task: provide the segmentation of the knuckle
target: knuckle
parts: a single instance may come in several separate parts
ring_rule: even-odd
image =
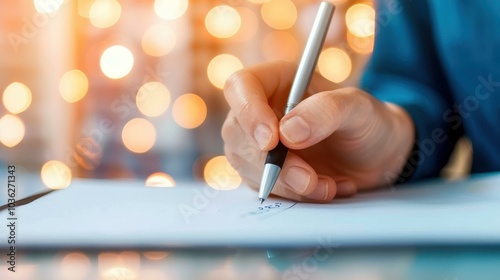
[[[324,97],[319,100],[316,108],[319,109],[321,115],[327,118],[327,124],[330,125],[339,123],[342,117],[346,110],[346,103],[334,92],[324,92]]]
[[[354,87],[347,87],[339,90],[324,92],[324,97],[322,98],[317,106],[322,111],[322,115],[328,118],[327,122],[337,124],[341,126],[345,124],[345,120],[354,114],[361,115],[367,115],[374,110],[374,104],[372,96]]]
[[[361,109],[365,111],[371,112],[373,110],[374,106],[374,102],[375,98],[371,95],[355,87],[347,87],[346,89],[346,93],[344,94],[350,95],[350,97],[356,102],[352,102],[352,104],[355,104],[356,109]]]
[[[251,112],[252,108],[253,107],[251,103],[245,100],[245,101],[242,102],[241,105],[240,109],[237,114],[238,114],[237,118],[241,120],[245,120],[246,118],[244,117],[248,117],[251,116]]]
[[[238,85],[243,77],[247,75],[247,70],[243,69],[241,70],[239,70],[230,75],[226,80],[224,84],[224,92],[228,93],[229,92]]]

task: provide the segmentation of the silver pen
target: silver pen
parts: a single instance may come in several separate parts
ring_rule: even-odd
[[[290,112],[302,99],[309,86],[312,75],[315,69],[318,58],[326,36],[335,8],[333,4],[325,1],[321,3],[310,34],[303,52],[289,95],[284,114]],[[271,192],[276,182],[288,152],[288,149],[280,141],[277,146],[272,150],[268,152],[265,164],[259,191],[259,196],[261,205],[265,201]]]

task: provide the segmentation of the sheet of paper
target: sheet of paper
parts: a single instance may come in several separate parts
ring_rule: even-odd
[[[454,183],[431,182],[360,194],[350,199],[337,200],[329,204],[316,204],[300,203],[274,198],[268,199],[263,206],[259,205],[256,192],[244,186],[232,191],[216,191],[203,184],[193,183],[178,183],[174,188],[155,188],[145,187],[142,182],[94,180],[76,180],[69,188],[52,193],[16,209],[17,223],[17,245],[24,247],[87,247],[149,247],[153,248],[205,246],[327,246],[331,247],[367,245],[500,244],[500,175],[475,178],[469,181]],[[0,220],[7,221],[8,211],[0,211]],[[6,239],[1,238],[1,247],[7,246]]]

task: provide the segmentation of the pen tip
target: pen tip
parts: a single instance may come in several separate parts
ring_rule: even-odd
[[[265,200],[266,199],[260,198],[260,204],[262,205]]]

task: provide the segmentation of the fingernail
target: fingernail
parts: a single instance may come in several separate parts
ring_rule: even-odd
[[[272,134],[271,130],[268,126],[264,124],[259,124],[254,132],[254,137],[260,149],[262,149],[266,148],[271,140],[272,136]]]
[[[319,177],[318,182],[316,188],[312,193],[307,196],[307,197],[312,199],[317,200],[323,201],[327,199],[329,190],[327,180],[320,178]]]
[[[289,142],[294,143],[298,143],[302,142],[306,140],[310,137],[311,133],[310,127],[306,121],[302,117],[295,116],[283,122],[280,129],[283,135]]]
[[[303,193],[307,188],[310,182],[311,178],[311,177],[310,173],[304,169],[300,167],[290,167],[285,175],[284,180],[287,185],[292,189],[299,194]]]

